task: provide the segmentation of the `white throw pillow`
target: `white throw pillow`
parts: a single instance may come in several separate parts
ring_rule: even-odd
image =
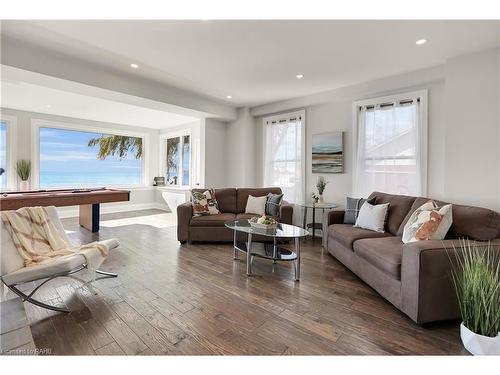
[[[361,207],[356,220],[354,227],[357,227],[383,233],[385,232],[384,228],[388,210],[389,206],[389,203],[377,205],[373,205],[367,202],[365,202]]]
[[[450,204],[438,208],[434,201],[428,201],[413,212],[404,227],[402,242],[405,243],[427,240],[443,240],[452,224],[452,205]]]
[[[257,197],[255,197],[249,194],[248,198],[245,213],[263,215],[265,215],[265,208],[267,200],[267,196]]]

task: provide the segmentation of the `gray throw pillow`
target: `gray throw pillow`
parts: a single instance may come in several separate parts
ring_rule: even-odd
[[[266,207],[265,209],[266,215],[275,216],[279,216],[280,211],[280,207],[283,199],[283,194],[277,194],[269,193],[267,196]]]
[[[366,202],[371,204],[375,204],[375,197],[368,200],[361,198],[359,199],[347,197],[347,201],[346,206],[344,217],[344,224],[355,224],[360,210],[362,205]]]

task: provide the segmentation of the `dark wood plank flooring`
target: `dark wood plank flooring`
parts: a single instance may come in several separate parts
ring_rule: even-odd
[[[73,313],[61,314],[25,304],[35,344],[40,349],[49,349],[53,354],[102,355],[193,354],[260,355],[302,355],[466,354],[459,339],[459,322],[446,322],[420,327],[386,301],[321,248],[319,239],[314,243],[308,240],[303,243],[302,279],[298,283],[293,281],[292,265],[284,262],[274,266],[268,261],[256,259],[254,263],[255,276],[246,278],[244,260],[233,261],[231,244],[202,244],[180,245],[176,240],[175,226],[160,227],[125,221],[106,226],[106,220],[123,219],[162,214],[156,210],[103,215],[103,225],[99,234],[93,234],[79,227],[76,219],[62,220],[74,243],[86,243],[95,240],[117,237],[122,247],[113,251],[101,269],[119,273],[119,278],[98,280],[94,284],[95,294],[83,287],[77,279],[61,278],[51,281],[37,292],[38,298],[51,303],[71,307]],[[90,274],[80,273],[80,277],[88,279]]]

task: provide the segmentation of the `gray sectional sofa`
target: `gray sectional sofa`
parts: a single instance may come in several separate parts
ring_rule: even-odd
[[[325,215],[323,233],[323,245],[330,253],[375,290],[418,324],[442,320],[455,319],[460,317],[456,296],[450,277],[451,266],[450,261],[455,250],[460,251],[459,238],[469,238],[473,240],[490,241],[497,247],[500,243],[500,215],[492,210],[471,206],[453,205],[453,223],[445,240],[430,240],[403,244],[401,237],[405,223],[413,212],[431,198],[394,195],[375,192],[368,198],[375,198],[375,204],[390,203],[385,233],[379,233],[355,227],[351,224],[343,224],[344,211],[332,211]],[[440,206],[445,202],[436,201]]]

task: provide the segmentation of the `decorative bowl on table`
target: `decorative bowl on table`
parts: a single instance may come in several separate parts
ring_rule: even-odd
[[[252,228],[267,230],[273,230],[277,228],[277,221],[271,217],[265,215],[261,217],[254,217],[248,220],[248,221]]]

